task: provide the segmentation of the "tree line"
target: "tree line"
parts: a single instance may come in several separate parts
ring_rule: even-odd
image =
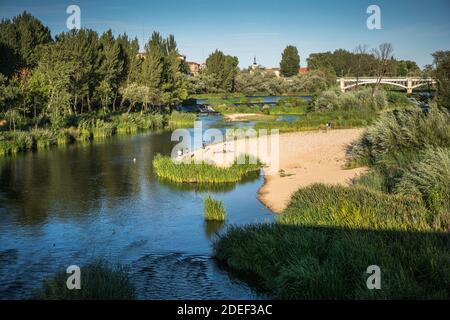
[[[248,94],[262,93],[269,94],[279,94],[322,91],[335,84],[336,76],[377,76],[436,75],[442,78],[438,86],[442,90],[448,90],[448,51],[434,53],[435,64],[422,71],[413,61],[394,60],[391,46],[387,44],[369,52],[366,46],[359,46],[352,52],[341,49],[331,52],[311,54],[307,61],[310,73],[299,76],[300,56],[296,46],[287,46],[281,56],[280,68],[281,78],[261,68],[240,70],[238,58],[217,50],[208,57],[199,75],[188,77],[189,69],[180,55],[174,36],[164,37],[155,31],[145,45],[145,59],[139,53],[139,44],[136,38],[132,39],[125,34],[116,36],[109,30],[100,35],[95,30],[85,29],[64,32],[52,38],[49,29],[29,13],[25,12],[9,20],[1,20],[0,25],[0,112],[18,114],[34,118],[38,124],[45,119],[51,118],[53,124],[63,120],[65,116],[82,114],[90,111],[116,112],[147,111],[168,109],[179,104],[191,94],[200,93],[229,93],[238,92]],[[387,48],[389,52],[382,52]]]

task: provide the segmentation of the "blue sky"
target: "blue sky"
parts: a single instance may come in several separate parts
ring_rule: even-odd
[[[66,31],[67,5],[75,4],[80,6],[82,27],[91,28],[101,32],[111,28],[115,34],[124,33],[138,38],[142,46],[154,29],[165,35],[174,34],[180,50],[189,60],[201,62],[216,48],[239,57],[241,67],[248,67],[256,55],[259,64],[269,67],[278,66],[283,48],[290,43],[299,49],[302,67],[306,65],[306,59],[309,53],[327,51],[341,48],[352,50],[359,44],[366,44],[372,48],[383,42],[391,42],[394,46],[396,57],[400,59],[413,59],[421,66],[432,62],[431,53],[437,50],[450,50],[450,0],[432,0],[428,1],[406,0],[385,1],[341,0],[311,0],[307,1],[293,0],[172,0],[155,1],[151,0],[105,1],[60,1],[50,0],[30,1],[20,0],[10,1],[0,0],[0,18],[11,18],[26,9],[50,27],[53,36],[62,31]],[[366,10],[371,3],[381,7],[382,30],[369,30],[366,26],[367,15]]]

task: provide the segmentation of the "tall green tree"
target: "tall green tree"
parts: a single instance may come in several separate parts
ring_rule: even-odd
[[[299,73],[300,63],[300,57],[297,48],[294,46],[290,45],[288,46],[287,46],[282,54],[282,58],[280,64],[280,70],[281,74],[285,77],[290,77],[298,74]]]
[[[112,104],[113,110],[115,110],[115,103],[118,93],[119,88],[123,79],[123,74],[125,54],[121,46],[114,38],[110,29],[100,37],[101,51],[101,61],[99,69],[100,82],[97,91],[99,93],[102,106],[104,111]]]
[[[14,73],[25,67],[34,67],[37,63],[37,59],[35,55],[35,50],[39,45],[51,42],[52,40],[49,28],[43,25],[40,21],[30,14],[25,11],[23,13],[15,17],[11,20],[2,20],[0,23],[0,71],[9,77]]]
[[[437,82],[437,100],[439,105],[445,108],[450,111],[450,51],[438,51],[432,54],[434,59],[435,75]]]
[[[148,87],[151,94],[151,103],[158,106],[161,102],[162,89],[164,83],[165,77],[165,43],[160,33],[154,32],[146,46],[145,58],[142,67],[142,84]]]
[[[210,86],[208,91],[213,92],[234,92],[235,88],[235,82],[237,74],[239,70],[238,67],[239,61],[237,57],[226,55],[222,52],[217,50],[207,58],[206,63],[206,70],[204,71],[207,76],[211,76],[214,80],[214,82],[209,84]]]
[[[66,60],[76,65],[74,74],[72,75],[71,88],[71,93],[73,97],[73,107],[75,112],[80,105],[82,113],[86,105],[89,111],[93,110],[94,104],[93,97],[97,87],[101,80],[99,72],[102,57],[101,52],[101,46],[98,35],[95,31],[87,29],[73,30],[66,33],[62,33],[56,37],[57,42],[61,44],[60,49],[65,56]]]

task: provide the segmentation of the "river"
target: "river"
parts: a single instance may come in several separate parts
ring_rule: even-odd
[[[171,132],[154,132],[130,136],[116,137],[84,146],[76,145],[44,151],[0,158],[0,299],[12,299],[31,298],[42,284],[43,279],[72,265],[82,266],[96,259],[103,259],[113,264],[125,265],[137,290],[139,299],[260,299],[265,297],[217,266],[212,257],[213,244],[218,232],[223,232],[228,225],[242,225],[256,222],[273,221],[273,215],[257,198],[257,192],[263,183],[263,177],[241,183],[234,187],[217,190],[197,190],[193,187],[180,187],[158,181],[153,171],[152,160],[157,153],[169,155],[173,145],[170,141]],[[227,225],[207,224],[203,218],[203,199],[207,193],[223,201],[228,215]],[[205,127],[220,127],[223,122],[219,116],[202,117]],[[246,123],[236,123],[238,127]]]

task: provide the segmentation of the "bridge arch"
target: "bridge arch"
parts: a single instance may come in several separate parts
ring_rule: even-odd
[[[381,79],[380,84],[390,85],[402,88],[407,90],[407,93],[412,94],[413,90],[422,86],[436,83],[435,79],[429,78],[428,79],[416,77],[414,78],[406,77],[400,77],[392,78],[386,77]],[[378,83],[378,78],[372,77],[361,77],[359,78],[341,78],[336,81],[340,84],[340,89],[344,92],[347,90],[355,87],[361,85],[361,86],[365,85],[374,84]]]
[[[373,84],[377,83],[375,82],[368,82],[364,81],[366,82],[360,82],[349,85],[344,87],[344,90],[347,90],[357,86]],[[408,89],[408,87],[399,83],[392,82],[386,81],[381,81],[380,84],[384,84],[391,85],[399,87],[403,89]]]

